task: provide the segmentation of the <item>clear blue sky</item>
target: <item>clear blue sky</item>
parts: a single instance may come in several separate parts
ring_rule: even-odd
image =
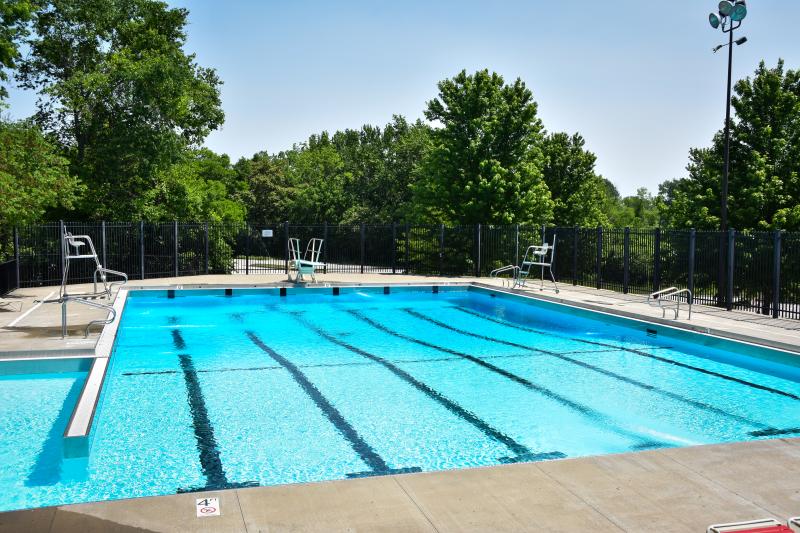
[[[278,151],[305,139],[312,133],[388,122],[394,112],[414,119],[421,117],[426,101],[436,96],[436,82],[462,70],[491,69],[510,80],[520,76],[532,90],[547,130],[581,132],[598,158],[598,170],[627,195],[644,185],[654,191],[662,180],[683,176],[689,147],[707,145],[724,118],[726,54],[710,52],[725,37],[708,26],[707,15],[716,5],[715,0],[678,0],[659,2],[633,0],[578,1],[509,0],[505,1],[376,1],[174,0],[170,3],[190,9],[188,49],[196,53],[200,64],[216,68],[225,83],[221,91],[227,122],[207,139],[207,146],[237,159],[261,150]],[[800,2],[793,0],[750,0],[748,17],[739,33],[750,41],[734,51],[734,79],[750,75],[763,57],[771,66],[782,56],[790,68],[800,68]],[[12,117],[31,114],[35,96],[16,92],[10,100]]]

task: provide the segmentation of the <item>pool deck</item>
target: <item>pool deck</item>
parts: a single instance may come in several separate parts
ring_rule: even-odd
[[[800,514],[800,439],[773,439],[760,441],[679,448],[541,462],[317,483],[288,485],[122,500],[0,513],[0,532],[76,531],[359,531],[616,531],[703,532],[710,523],[770,517],[782,520]],[[522,292],[550,300],[751,341],[800,352],[800,321],[774,319],[750,313],[695,306],[691,322],[661,319],[661,310],[648,306],[643,296],[564,285],[559,294],[532,288]],[[24,303],[20,312],[0,311],[0,358],[44,356],[75,356],[92,354],[99,330],[83,340],[82,326],[104,314],[92,308],[73,305],[69,307],[70,338],[60,338],[60,307],[49,303],[35,308],[34,300],[54,291],[53,286],[18,290],[11,295]],[[282,284],[285,275],[235,275],[168,278],[131,282],[128,287],[260,286]],[[500,287],[500,282],[481,278],[451,278],[372,274],[328,274],[320,278],[321,283],[366,285],[476,283]],[[220,517],[195,517],[195,498],[219,496],[221,509]]]

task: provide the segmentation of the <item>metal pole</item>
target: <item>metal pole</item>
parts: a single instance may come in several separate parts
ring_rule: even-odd
[[[204,224],[204,233],[205,255],[205,274],[209,274],[209,225],[207,220]]]
[[[65,225],[63,220],[59,220],[59,240],[61,245],[60,248],[60,261],[61,265],[60,270],[60,276],[62,280],[62,285],[66,285],[66,280],[64,279],[66,268],[66,252],[65,250],[66,242],[64,238],[65,229]]]
[[[730,161],[730,119],[731,97],[732,71],[733,35],[733,27],[729,32],[728,59],[727,87],[726,110],[725,133],[724,164],[723,179],[721,195],[721,231],[725,232],[728,228],[727,204]]]
[[[440,224],[440,228],[439,251],[439,275],[442,276],[444,268],[444,248],[445,228],[444,224]]]
[[[143,281],[145,278],[145,257],[144,234],[144,222],[140,221],[139,235],[140,247],[140,277]]]
[[[397,226],[396,222],[392,222],[392,235],[391,256],[391,260],[392,274],[396,274],[396,226]]]
[[[245,227],[246,232],[245,237],[245,255],[246,253],[245,262],[245,274],[249,275],[250,251],[250,244],[251,228],[249,223],[246,223],[246,229]]]
[[[104,267],[108,267],[107,261],[106,244],[106,221],[101,221],[101,240],[102,260],[102,264]]]
[[[407,222],[405,225],[405,237],[406,235],[405,244],[405,274],[410,274],[410,226]]]
[[[554,248],[551,258],[551,266],[550,268],[554,278],[559,281],[560,280],[558,269],[557,255]],[[554,226],[553,231],[553,246],[557,245],[558,237],[558,228]]]
[[[178,222],[176,219],[173,224],[174,234],[174,269],[175,277],[179,277],[179,254],[178,231]]]
[[[600,290],[602,283],[601,275],[602,276],[601,268],[602,258],[602,251],[603,247],[602,243],[603,235],[603,230],[602,226],[597,226],[597,235],[596,258],[596,288]]]
[[[515,224],[515,256],[514,265],[518,265],[519,263],[519,224]]]
[[[694,289],[694,276],[696,248],[696,233],[695,229],[691,229],[689,235],[688,265],[688,275],[687,286],[690,292],[688,303],[693,305]]]
[[[19,236],[19,232],[17,227],[15,226],[13,230],[13,243],[15,262],[15,267],[16,283],[15,288],[19,289],[21,284],[20,275],[20,259]]]
[[[630,262],[630,228],[625,226],[624,231],[623,254],[623,293],[627,294],[629,290]]]
[[[572,269],[573,285],[577,287],[577,276],[578,254],[578,234],[579,230],[576,225],[573,229],[573,254]]]
[[[476,225],[476,248],[475,277],[480,277],[482,267],[481,263],[482,233],[482,226],[480,223]]]
[[[323,227],[323,262],[324,264],[323,269],[323,273],[327,275],[328,251],[328,223],[329,222],[325,221]]]
[[[661,229],[656,227],[654,235],[654,252],[653,261],[654,265],[653,280],[653,292],[658,291],[660,287],[661,275]]]
[[[780,230],[775,230],[773,234],[773,265],[772,288],[772,314],[773,318],[779,318],[780,314],[780,294],[781,258],[782,235]]]
[[[360,273],[363,274],[365,269],[365,224],[362,222],[360,225]]]
[[[735,230],[729,228],[728,233],[728,246],[727,255],[728,259],[727,270],[727,287],[726,308],[730,311],[733,307],[733,286],[734,278],[733,280],[734,268],[734,256],[735,248],[734,250],[735,238]]]
[[[289,271],[289,222],[285,220],[284,225],[284,234],[285,240],[284,251],[285,273],[288,277]]]

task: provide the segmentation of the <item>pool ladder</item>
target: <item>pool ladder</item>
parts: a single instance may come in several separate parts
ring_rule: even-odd
[[[686,304],[688,307],[688,320],[691,320],[693,297],[692,292],[688,288],[680,289],[674,287],[670,287],[650,294],[647,301],[650,306],[662,308],[662,318],[664,318],[667,309],[673,310],[674,314],[674,320],[678,319],[682,301],[679,295],[686,294]]]

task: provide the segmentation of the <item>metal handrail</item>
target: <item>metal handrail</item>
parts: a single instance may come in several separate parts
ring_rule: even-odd
[[[512,281],[516,281],[519,275],[520,267],[516,265],[509,265],[495,269],[490,272],[490,278],[497,278],[499,274],[510,271],[513,272],[511,279],[501,278],[504,287],[511,283]]]
[[[687,302],[688,308],[688,320],[691,320],[693,297],[692,291],[688,288],[680,289],[676,287],[670,287],[651,293],[648,298],[648,304],[654,307],[660,307],[662,310],[662,318],[665,318],[666,308],[673,308],[675,314],[674,319],[678,319],[681,303],[681,299],[673,300],[666,300],[669,302],[666,306],[663,300],[683,294],[688,294]],[[652,304],[653,299],[657,305]]]

